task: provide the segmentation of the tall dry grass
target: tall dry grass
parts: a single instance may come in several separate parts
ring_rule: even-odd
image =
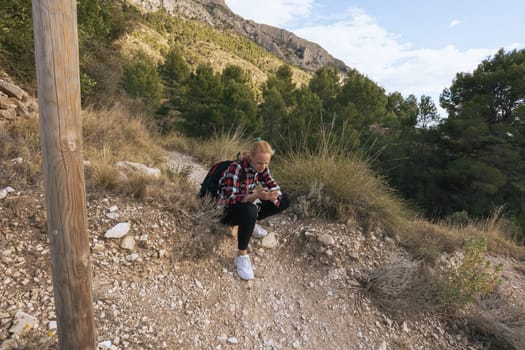
[[[427,220],[419,219],[415,221],[415,231],[407,231],[401,237],[402,243],[412,254],[416,258],[432,263],[443,253],[451,253],[460,248],[463,242],[469,237],[474,237],[486,239],[487,243],[487,251],[494,254],[500,254],[522,260],[525,259],[525,247],[517,245],[512,239],[507,231],[507,221],[503,215],[503,208],[496,208],[489,217],[461,223],[445,219],[433,222]]]
[[[242,129],[238,129],[216,134],[211,138],[203,142],[199,142],[193,145],[193,151],[195,155],[205,163],[210,164],[223,160],[230,159],[236,159],[238,154],[250,149],[253,141],[246,138]]]
[[[525,343],[525,303],[506,291],[499,289],[492,293],[484,296],[471,305],[465,310],[464,315],[468,328],[480,338],[488,339],[493,349],[510,349],[517,350],[522,349]]]
[[[364,224],[371,222],[376,225],[380,225],[392,234],[398,234],[407,230],[411,230],[411,223],[414,215],[411,209],[386,185],[385,181],[372,171],[371,167],[365,158],[357,152],[348,152],[335,145],[324,144],[315,150],[305,150],[298,152],[291,152],[277,158],[277,163],[273,165],[272,170],[278,180],[286,190],[291,192],[298,196],[299,207],[307,214],[345,221],[353,219]]]
[[[127,161],[141,163],[149,167],[165,167],[165,159],[163,151],[142,116],[133,114],[130,110],[123,106],[118,104],[106,109],[97,110],[87,109],[82,112],[83,124],[84,158],[92,164],[86,169],[86,178],[88,185],[105,190],[120,191],[135,197],[145,197],[144,182],[134,177],[126,177],[114,168],[114,164],[119,161]]]
[[[195,157],[203,163],[210,166],[218,161],[235,159],[239,153],[249,150],[253,141],[246,137],[242,129],[238,128],[236,129],[217,133],[212,137],[208,139],[191,139],[180,134],[174,133],[163,137],[161,141],[164,147],[178,151],[182,153],[190,154]]]
[[[165,161],[163,152],[152,132],[148,127],[145,117],[138,115],[134,115],[132,111],[121,105],[117,104],[106,109],[99,110],[87,109],[82,112],[84,149],[85,159],[95,163],[112,164],[118,161],[131,161],[145,164],[150,167],[158,167],[163,165]]]
[[[142,117],[136,116],[130,111],[122,106],[118,105],[100,111],[89,109],[83,112],[84,132],[84,144],[85,158],[91,162],[91,166],[86,169],[86,177],[88,184],[99,190],[106,190],[152,203],[174,213],[178,217],[181,224],[185,223],[190,226],[205,222],[205,207],[197,200],[196,191],[192,189],[185,174],[172,172],[166,162],[166,158],[160,141]],[[141,163],[149,167],[156,167],[161,169],[161,176],[157,178],[138,173],[119,171],[113,167],[116,161],[127,161]]]
[[[0,177],[0,187],[11,186],[15,188],[21,186],[38,184],[42,178],[39,125],[38,118],[17,118],[0,125],[0,170],[2,174]]]

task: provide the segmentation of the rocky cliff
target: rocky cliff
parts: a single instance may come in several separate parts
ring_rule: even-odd
[[[301,38],[286,30],[244,19],[230,10],[223,0],[129,0],[147,11],[152,11],[163,8],[172,14],[176,14],[206,23],[214,27],[229,29],[252,40],[286,62],[312,72],[324,66],[335,67],[342,73],[348,73],[351,69],[342,61],[333,57],[327,51],[317,44]]]

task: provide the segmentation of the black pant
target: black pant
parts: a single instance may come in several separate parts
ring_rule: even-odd
[[[289,207],[290,203],[290,199],[288,195],[283,192],[280,201],[280,205],[276,206],[273,202],[263,200],[259,206],[249,202],[238,203],[225,209],[224,216],[221,221],[225,224],[233,226],[238,224],[238,250],[246,250],[254,228],[256,220],[261,220],[281,212]]]

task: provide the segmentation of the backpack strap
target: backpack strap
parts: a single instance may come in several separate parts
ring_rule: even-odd
[[[246,179],[246,171],[245,169],[249,167],[248,159],[244,158],[240,161],[241,169],[241,171],[239,175],[239,182],[241,183],[245,181]],[[237,155],[240,156],[240,153]]]

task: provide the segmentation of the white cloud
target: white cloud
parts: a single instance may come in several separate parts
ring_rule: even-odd
[[[457,19],[455,19],[451,21],[449,25],[449,27],[454,27],[462,23],[462,21]]]
[[[409,42],[404,42],[400,36],[393,34],[378,25],[374,19],[366,14],[363,10],[353,8],[348,11],[348,18],[331,24],[311,26],[293,30],[297,35],[319,44],[334,56],[342,60],[383,87],[388,93],[398,91],[406,97],[410,94],[414,94],[418,98],[422,95],[429,95],[438,106],[439,96],[445,88],[449,88],[457,72],[471,72],[482,60],[495,53],[496,49],[473,49],[462,51],[451,45],[436,49],[416,49]]]
[[[510,51],[515,49],[519,49],[524,47],[524,45],[520,43],[516,42],[512,43],[508,45],[506,45],[505,49]]]
[[[226,0],[226,3],[230,8],[235,9],[235,12],[241,15],[246,19],[251,19],[257,22],[266,24],[282,28],[293,24],[301,20],[303,20],[311,14],[314,0],[271,0],[257,1],[235,0]]]
[[[282,28],[297,28],[292,31],[299,36],[319,44],[331,54],[370,78],[385,89],[387,93],[398,91],[406,97],[412,93],[418,98],[422,95],[431,96],[441,114],[444,112],[439,108],[439,96],[445,88],[449,88],[457,72],[471,72],[484,59],[495,53],[498,49],[490,48],[471,49],[462,51],[453,45],[449,45],[435,49],[416,48],[399,35],[387,31],[362,9],[356,7],[334,14],[329,18],[322,18],[313,12],[313,6],[321,7],[312,0],[267,0],[263,2],[240,0],[226,0],[227,4],[243,17]],[[451,27],[461,24],[461,20],[455,20],[450,23]],[[518,43],[511,43],[508,48],[518,48],[522,46]]]

